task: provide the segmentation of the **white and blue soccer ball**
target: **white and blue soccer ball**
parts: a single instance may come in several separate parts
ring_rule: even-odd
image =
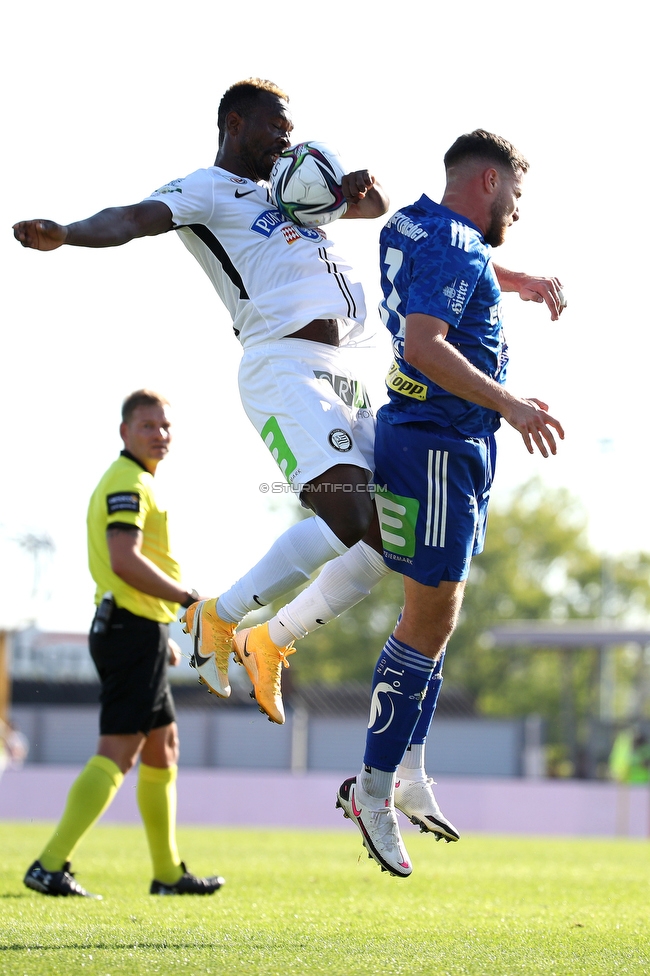
[[[342,192],[341,181],[345,173],[338,155],[323,143],[315,142],[303,142],[282,152],[274,165],[270,179],[273,201],[285,218],[303,227],[314,227],[330,223],[343,215],[348,207]]]

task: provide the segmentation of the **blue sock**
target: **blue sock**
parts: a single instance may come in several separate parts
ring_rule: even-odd
[[[364,765],[390,772],[396,770],[406,749],[410,742],[421,715],[421,706],[433,669],[433,661],[409,646],[400,642],[392,635],[386,643],[375,668],[372,689],[372,697],[364,760]]]
[[[412,735],[409,746],[423,744],[427,737],[436,708],[443,681],[442,669],[445,655],[444,650],[435,665],[429,681],[425,697],[421,704],[421,713]]]

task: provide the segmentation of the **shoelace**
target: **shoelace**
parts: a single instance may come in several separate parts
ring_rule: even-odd
[[[431,788],[433,785],[437,785],[436,781],[430,777],[423,783],[416,782],[407,786],[402,786],[405,792],[414,786],[423,786],[428,788],[428,795],[427,799],[432,803],[432,811],[433,815],[441,815],[441,811]]]
[[[436,782],[433,778],[429,777],[426,781],[426,785],[428,788],[430,795],[430,799],[433,805],[434,815],[441,815],[440,808],[436,800],[431,787],[438,784]]]
[[[289,668],[290,665],[286,658],[288,656],[295,653],[297,649],[294,646],[292,641],[287,647],[279,649],[279,657],[282,663],[285,668]]]
[[[227,630],[227,636],[215,638],[215,646],[212,648],[203,647],[202,651],[204,655],[208,655],[214,651],[218,670],[227,672],[230,653],[232,653],[232,641],[238,624],[224,621],[216,614],[216,603],[213,614],[217,621],[225,626]],[[196,667],[193,653],[189,654],[182,650],[180,654],[188,660],[191,667]],[[190,631],[187,622],[187,613],[180,619],[184,623],[183,632],[188,634]],[[202,614],[211,615],[205,610],[205,605],[201,611]]]
[[[371,821],[378,830],[379,836],[379,840],[386,852],[396,847],[401,853],[402,847],[401,842],[401,837],[394,809],[393,806],[369,811]],[[382,823],[380,817],[384,818]]]
[[[232,641],[238,624],[224,621],[220,618],[216,612],[216,606],[215,608],[214,615],[217,621],[226,628],[226,635],[215,638],[216,648],[216,654],[219,658],[225,652],[228,657],[232,650]]]
[[[294,647],[293,642],[284,648],[277,648],[279,660],[284,668],[289,668],[291,664],[285,659],[290,655],[296,652],[296,648]],[[273,693],[275,697],[280,697],[281,693],[281,668],[278,668],[273,681]]]

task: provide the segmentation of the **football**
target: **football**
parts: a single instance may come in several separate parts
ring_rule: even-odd
[[[270,177],[272,199],[285,218],[303,227],[314,227],[329,223],[344,215],[348,206],[342,193],[341,182],[345,172],[337,154],[320,142],[303,142],[282,152],[275,164]]]

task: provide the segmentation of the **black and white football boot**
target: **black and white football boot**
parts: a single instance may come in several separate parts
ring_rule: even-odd
[[[401,811],[412,823],[420,827],[422,833],[430,832],[434,834],[437,841],[443,839],[448,843],[460,840],[460,834],[453,824],[442,814],[431,787],[436,783],[431,777],[423,781],[397,780],[395,785],[394,800],[395,807]]]
[[[70,862],[66,862],[60,871],[52,872],[46,870],[37,859],[29,868],[23,880],[24,884],[31,889],[47,895],[58,896],[79,896],[98,900],[102,900],[102,896],[88,892],[76,881],[72,872]]]
[[[371,796],[365,792],[357,782],[357,777],[352,777],[343,782],[337,793],[336,807],[342,809],[345,817],[353,820],[359,828],[368,856],[372,858],[380,865],[381,869],[396,877],[408,877],[413,870],[400,833],[394,806],[390,798],[380,799]]]

